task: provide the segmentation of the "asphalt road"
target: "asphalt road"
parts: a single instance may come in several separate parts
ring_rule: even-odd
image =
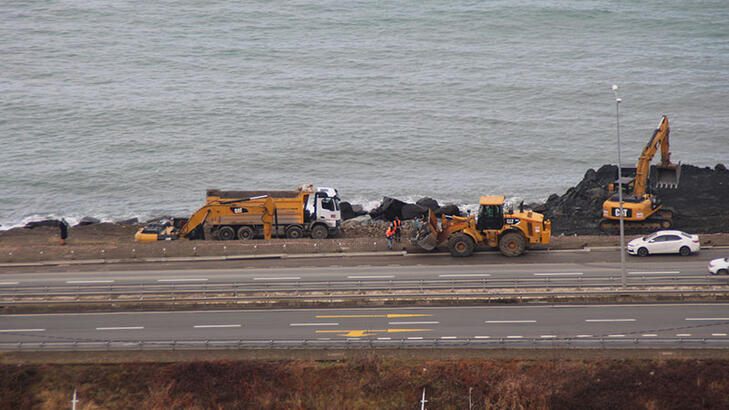
[[[679,345],[683,339],[706,339],[729,344],[729,304],[711,304],[560,305],[358,309],[320,309],[159,312],[87,313],[11,315],[0,316],[0,348],[19,342],[34,342],[55,343],[61,342],[148,341],[289,340],[334,341],[371,339],[376,340],[441,340],[472,339],[477,340],[500,339],[509,340],[532,339],[563,341],[567,339],[637,339],[648,343],[652,340],[668,340]]]
[[[0,276],[0,295],[41,288],[96,289],[129,285],[158,286],[174,286],[180,289],[233,283],[253,287],[265,286],[271,289],[310,283],[332,283],[355,286],[426,281],[430,283],[475,282],[501,283],[503,287],[531,284],[538,285],[547,283],[551,286],[583,286],[597,283],[614,284],[619,283],[621,271],[617,252],[584,252],[577,251],[530,255],[518,258],[495,257],[453,258],[445,256],[297,259],[294,266],[271,263],[267,265],[261,261],[249,261],[254,263],[231,263],[222,268],[202,263],[151,265],[145,267],[113,266],[68,266],[36,271],[26,268],[6,269]],[[674,256],[628,257],[627,275],[629,283],[638,284],[657,282],[681,284],[681,282],[705,285],[728,285],[729,277],[708,276],[707,265],[710,259],[726,256],[729,250],[704,250],[700,254],[687,257]]]

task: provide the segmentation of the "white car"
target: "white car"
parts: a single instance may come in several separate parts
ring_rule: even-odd
[[[713,275],[725,275],[729,274],[729,258],[719,258],[713,260],[709,262],[708,268],[709,272]]]
[[[700,250],[700,242],[698,236],[689,234],[676,230],[662,230],[654,233],[648,236],[634,239],[628,243],[627,252],[632,255],[645,256],[652,254],[679,254],[683,256],[687,256]]]

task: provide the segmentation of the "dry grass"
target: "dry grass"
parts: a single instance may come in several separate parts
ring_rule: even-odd
[[[468,393],[470,387],[475,409],[526,409],[567,408],[616,409],[626,408],[661,409],[729,408],[729,360],[678,360],[556,360],[548,358],[533,360],[512,359],[416,360],[384,359],[374,356],[334,362],[322,362],[306,360],[189,362],[160,364],[60,365],[2,365],[0,371],[0,408],[24,409],[29,408],[54,409],[67,407],[74,388],[78,389],[82,409],[116,408],[171,409],[399,409],[416,407],[423,387],[427,388],[430,409],[468,409]]]

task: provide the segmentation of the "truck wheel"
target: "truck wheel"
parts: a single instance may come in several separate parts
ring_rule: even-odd
[[[457,257],[466,257],[472,255],[474,250],[475,246],[473,239],[469,236],[463,233],[457,233],[451,237],[448,242],[448,247],[450,252],[452,256]]]
[[[523,254],[526,247],[526,240],[523,234],[515,232],[508,232],[502,236],[499,241],[499,248],[502,254],[506,256],[511,257],[519,256]]]
[[[298,239],[302,238],[304,233],[302,228],[298,226],[291,226],[287,228],[285,232],[286,238],[291,239]]]
[[[224,226],[218,229],[218,238],[221,240],[231,240],[235,238],[235,232],[233,228],[229,226]]]
[[[312,239],[326,239],[328,236],[328,229],[326,226],[322,225],[315,225],[311,230],[310,234]]]
[[[237,235],[238,239],[243,240],[249,240],[254,238],[256,233],[254,229],[252,227],[248,226],[241,226],[238,230]]]

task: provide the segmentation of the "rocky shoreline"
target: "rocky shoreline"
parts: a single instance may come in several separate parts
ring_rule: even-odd
[[[678,189],[654,188],[654,192],[663,202],[666,207],[674,210],[674,227],[695,233],[712,233],[729,232],[729,170],[721,163],[712,168],[683,165]],[[596,170],[590,168],[579,183],[561,195],[552,194],[545,203],[532,203],[525,206],[543,214],[552,221],[553,234],[599,235],[598,225],[603,201],[609,196],[607,185],[615,180],[618,168],[614,165],[604,165]],[[430,209],[437,215],[463,215],[463,204],[439,204],[434,198],[424,197],[411,204],[386,195],[378,207],[366,212],[362,205],[341,202],[344,237],[358,237],[362,236],[381,237],[387,222],[397,217],[405,221],[426,215]],[[50,219],[28,223],[23,227],[0,232],[0,237],[18,229],[34,229],[42,227],[58,227],[58,220]],[[139,226],[162,218],[157,218],[143,222],[133,218],[112,222],[120,226]],[[102,222],[97,218],[88,216],[81,219],[76,226],[96,225]],[[497,194],[489,192],[474,193],[474,202],[480,195]]]

